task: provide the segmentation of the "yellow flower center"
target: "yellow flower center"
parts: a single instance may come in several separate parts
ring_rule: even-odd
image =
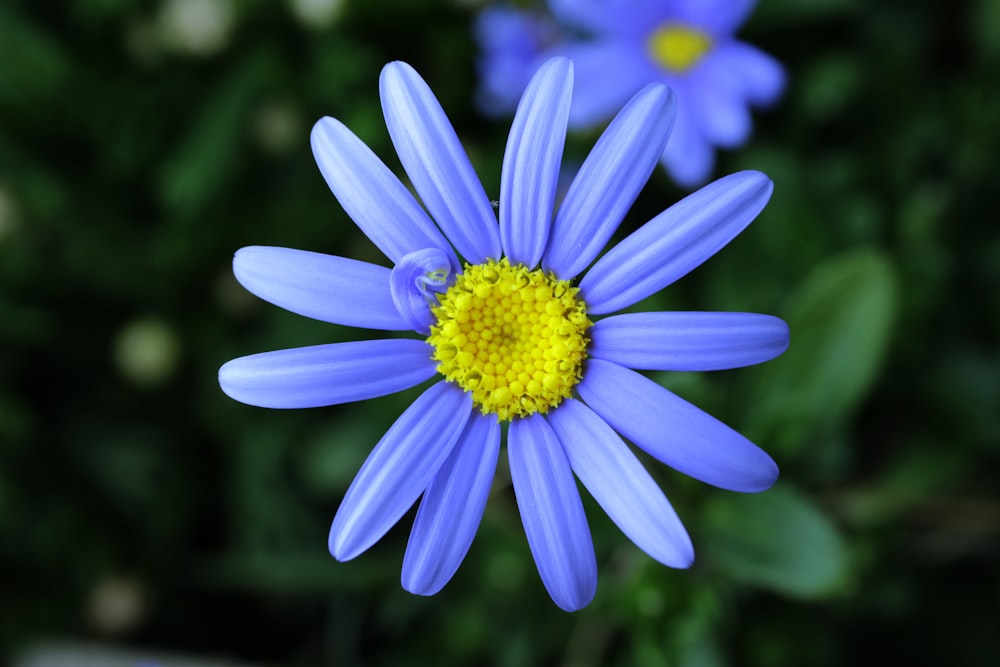
[[[495,413],[502,421],[546,412],[570,396],[572,389],[581,378],[581,367],[589,340],[585,335],[590,324],[583,301],[577,297],[578,289],[539,269],[530,271],[523,265],[511,265],[507,258],[476,265],[466,265],[464,272],[439,299],[439,305],[432,308],[435,319],[428,341],[434,348],[433,358],[439,362],[438,370],[445,378],[471,393],[474,402],[484,414]]]
[[[696,65],[710,49],[712,45],[711,37],[702,32],[679,24],[666,24],[661,26],[652,33],[648,41],[648,47],[654,61],[669,71],[677,73],[684,73]]]

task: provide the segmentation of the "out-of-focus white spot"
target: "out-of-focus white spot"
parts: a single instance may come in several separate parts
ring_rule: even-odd
[[[235,20],[235,12],[231,0],[166,0],[160,11],[158,25],[164,44],[176,51],[198,56],[207,56],[222,50],[228,42]]]
[[[291,11],[301,24],[308,28],[315,29],[323,29],[333,24],[339,16],[345,0],[290,0]]]
[[[103,635],[120,635],[128,632],[135,628],[144,616],[147,604],[145,592],[136,580],[128,577],[117,576],[103,579],[91,591],[87,606],[87,617],[93,627]]]
[[[0,182],[0,243],[15,233],[20,222],[18,208],[13,196],[4,184]]]
[[[294,107],[286,101],[273,100],[263,104],[257,110],[253,118],[253,136],[261,147],[269,153],[278,154],[286,153],[305,142],[300,115]]]
[[[114,344],[114,358],[119,371],[128,379],[137,385],[152,386],[160,383],[169,377],[175,369],[180,355],[180,344],[174,329],[164,322],[156,319],[141,319],[127,324],[119,333]]]

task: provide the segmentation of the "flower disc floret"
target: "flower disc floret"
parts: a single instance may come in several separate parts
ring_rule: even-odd
[[[472,395],[475,405],[485,414],[494,413],[502,420],[546,413],[567,398],[581,378],[588,340],[586,333],[591,324],[578,289],[539,269],[532,270],[504,259],[468,266],[432,309],[436,322],[427,341],[433,346],[438,372]]]
[[[683,73],[689,70],[699,63],[712,46],[712,39],[702,31],[678,24],[670,23],[664,25],[653,31],[649,38],[648,47],[655,62],[671,72]]]

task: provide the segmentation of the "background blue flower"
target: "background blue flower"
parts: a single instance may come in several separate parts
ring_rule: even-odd
[[[751,133],[750,106],[769,106],[779,98],[785,87],[785,69],[772,57],[734,36],[757,4],[752,0],[549,0],[549,13],[505,7],[485,9],[477,20],[476,33],[482,51],[479,67],[481,80],[480,105],[492,114],[512,109],[531,72],[546,59],[558,54],[571,58],[577,66],[577,80],[570,120],[571,126],[586,129],[604,122],[634,93],[653,80],[668,83],[677,93],[679,106],[676,126],[661,159],[676,183],[688,188],[706,182],[713,172],[715,147],[736,148],[746,143]]]

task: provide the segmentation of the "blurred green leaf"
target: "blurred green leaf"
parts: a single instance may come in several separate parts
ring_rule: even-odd
[[[209,97],[197,114],[175,152],[168,158],[161,173],[160,192],[162,200],[174,213],[184,216],[196,213],[231,179],[250,122],[251,106],[263,87],[273,63],[266,52],[260,51],[245,59],[221,84],[215,94]]]
[[[847,418],[869,391],[881,367],[895,318],[897,299],[896,280],[891,263],[879,251],[864,249],[847,252],[830,258],[815,268],[795,292],[783,313],[791,331],[791,346],[783,356],[747,374],[753,383],[745,431],[758,441],[772,442],[779,447],[794,449],[804,444],[807,437],[819,427],[835,425]]]
[[[34,25],[5,7],[0,7],[0,106],[9,105],[28,110],[35,105],[44,103],[48,97],[57,95],[70,70],[68,59],[58,42]]]
[[[731,577],[790,596],[809,598],[833,594],[845,582],[849,565],[844,542],[830,521],[809,501],[787,487],[779,486],[757,495],[713,495],[704,511],[704,519],[700,534],[704,544],[702,552],[708,562]]]

